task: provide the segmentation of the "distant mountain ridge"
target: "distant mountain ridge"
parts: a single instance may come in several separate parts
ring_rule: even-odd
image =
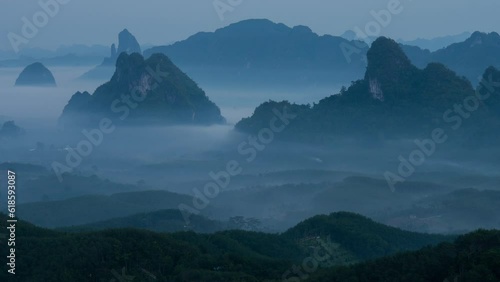
[[[268,20],[245,20],[211,32],[201,32],[169,46],[156,47],[143,52],[146,57],[154,53],[165,53],[177,63],[185,65],[196,65],[247,68],[269,68],[273,69],[290,68],[341,70],[345,71],[362,66],[361,56],[357,56],[358,60],[348,63],[339,47],[340,43],[352,44],[343,38],[329,35],[319,36],[306,26],[296,26],[291,28],[283,24],[274,23]]]
[[[319,36],[305,26],[297,26],[292,28],[266,20],[253,19],[239,22],[217,30],[213,32],[200,32],[186,39],[167,46],[156,47],[143,51],[146,57],[154,53],[165,53],[175,62],[184,67],[199,67],[207,70],[216,68],[230,68],[251,78],[251,70],[268,69],[287,71],[299,68],[303,71],[328,71],[334,73],[336,77],[348,74],[350,81],[362,73],[366,65],[365,57],[369,47],[365,42],[357,40],[350,32],[340,36],[323,35]],[[500,52],[499,37],[497,33],[465,32],[454,36],[446,36],[431,40],[399,41],[405,52],[412,62],[420,68],[425,68],[430,63],[435,62],[442,63],[460,75],[466,76],[473,84],[477,84],[477,80],[488,66],[495,66],[500,69],[499,57]],[[427,44],[435,47],[430,51],[424,48]]]
[[[366,66],[366,54],[370,46],[362,40],[356,40],[355,35],[347,32],[341,36],[324,35],[320,36],[304,25],[291,27],[265,19],[251,19],[238,22],[219,29],[213,32],[199,32],[186,39],[167,46],[157,46],[143,51],[146,58],[155,53],[165,54],[188,73],[204,84],[209,84],[215,81],[255,87],[274,83],[291,85],[300,83],[310,85],[330,83],[334,79],[338,84],[351,81],[362,75]],[[478,32],[471,33],[465,32],[461,34],[430,39],[419,39],[412,41],[399,41],[406,54],[417,67],[424,68],[430,63],[435,62],[443,63],[458,74],[467,77],[475,86],[484,69],[491,65],[500,68],[499,55],[498,34],[494,32],[489,34]],[[136,46],[129,48],[112,48],[111,57],[105,60],[101,66],[85,74],[82,78],[101,79],[108,77],[113,71],[108,66],[112,65],[114,55],[126,50],[138,51],[138,43],[128,31],[124,30],[127,36],[123,36],[122,46]]]
[[[452,44],[464,41],[471,36],[471,32],[464,32],[459,34],[453,35],[443,36],[432,38],[426,39],[428,38],[419,38],[412,40],[396,40],[400,43],[406,45],[416,46],[422,49],[426,49],[432,52],[436,51],[442,48],[444,48]]]
[[[430,52],[425,50],[416,50],[414,47],[412,51],[407,53],[413,63],[419,67],[423,67],[432,62],[438,62],[443,64],[457,73],[466,77],[475,85],[477,85],[485,69],[492,66],[500,69],[500,35],[495,32],[487,33],[479,32],[475,32],[464,41],[452,44],[444,48],[438,50],[434,52]],[[409,48],[404,48],[406,52]]]

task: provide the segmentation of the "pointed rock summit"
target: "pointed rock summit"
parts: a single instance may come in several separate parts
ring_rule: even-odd
[[[129,54],[134,53],[138,53],[142,54],[141,48],[138,42],[134,36],[126,29],[125,29],[121,32],[120,32],[118,37],[119,39],[119,43],[117,52],[118,56],[120,53],[125,52]]]
[[[412,75],[417,71],[417,68],[413,66],[401,47],[394,40],[384,37],[380,37],[372,43],[372,45],[367,54],[368,64],[367,70],[364,78],[370,80],[375,80],[379,83],[385,86],[395,83],[400,80],[407,78]]]
[[[15,86],[56,86],[56,83],[54,77],[50,71],[50,70],[46,68],[43,64],[37,62],[27,66],[20,74],[16,81]]]
[[[113,74],[114,67],[118,58],[121,53],[131,54],[136,53],[142,54],[140,45],[135,37],[126,29],[125,29],[119,33],[118,38],[118,47],[116,47],[116,44],[112,44],[110,50],[110,57],[104,58],[103,62],[98,66],[92,69],[84,74],[79,78],[88,79],[105,79],[109,77]]]
[[[111,56],[103,61],[103,65],[109,65],[114,66],[118,58],[121,53],[125,53],[129,54],[136,53],[142,54],[140,45],[134,35],[132,35],[126,28],[118,34],[118,47],[114,44],[112,44],[111,49]]]
[[[146,60],[143,56],[137,53],[130,54],[122,53],[116,61],[116,70],[110,81],[102,85],[91,95],[86,92],[79,92],[74,95],[64,109],[60,121],[64,127],[94,125],[104,118],[115,121],[117,125],[153,125],[158,124],[165,125],[184,124],[203,125],[220,124],[225,122],[218,107],[207,97],[203,90],[199,88],[197,84],[178,68],[164,54],[155,54]]]

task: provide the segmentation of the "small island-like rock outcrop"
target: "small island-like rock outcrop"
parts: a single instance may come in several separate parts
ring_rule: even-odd
[[[16,81],[15,86],[56,86],[56,82],[54,77],[50,70],[46,68],[43,64],[38,62],[27,66],[20,74]]]
[[[3,123],[3,124],[0,128],[0,138],[15,138],[20,136],[24,134],[26,132],[22,128],[16,125],[14,121],[7,121]]]

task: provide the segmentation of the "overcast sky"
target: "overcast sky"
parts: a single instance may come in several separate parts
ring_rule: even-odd
[[[34,37],[21,46],[53,48],[63,44],[72,44],[76,43],[109,45],[117,41],[117,33],[127,27],[142,44],[164,44],[183,39],[199,31],[211,31],[238,21],[251,18],[265,18],[292,26],[299,25],[308,25],[315,33],[339,35],[356,27],[364,29],[367,24],[374,19],[370,12],[386,9],[389,2],[398,0],[215,0],[225,3],[242,3],[225,13],[222,20],[214,8],[214,0],[57,0],[61,2],[69,1],[60,5],[60,11],[48,20],[47,24],[38,31]],[[499,20],[500,0],[400,0],[402,10],[398,15],[393,15],[389,25],[381,28],[380,34],[394,38],[413,39],[420,37],[427,38],[460,33],[464,31],[499,31],[500,27]],[[11,47],[7,35],[11,32],[22,36],[23,16],[32,21],[34,15],[43,10],[36,0],[0,0],[0,48],[4,50]],[[56,0],[39,0],[43,2]]]

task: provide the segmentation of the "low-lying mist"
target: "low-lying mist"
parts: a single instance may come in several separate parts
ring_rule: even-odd
[[[97,212],[91,220],[100,221],[164,209],[177,209],[180,204],[193,205],[208,184],[223,183],[214,197],[206,197],[199,215],[222,221],[238,216],[259,219],[263,231],[282,231],[300,221],[316,214],[338,211],[351,211],[369,216],[384,223],[414,231],[456,233],[482,226],[499,227],[494,220],[478,220],[488,211],[497,214],[500,173],[496,148],[463,148],[452,142],[440,145],[416,165],[410,160],[415,151],[421,150],[412,139],[365,139],[333,138],[329,143],[307,144],[287,142],[278,135],[264,143],[253,137],[234,130],[234,123],[252,114],[256,106],[267,100],[285,100],[301,104],[312,103],[339,91],[340,85],[310,85],[302,87],[276,88],[269,86],[234,88],[229,84],[204,82],[199,85],[220,108],[228,124],[211,126],[118,126],[110,133],[95,133],[96,127],[63,129],[58,124],[58,119],[71,96],[78,91],[94,91],[103,81],[77,79],[87,68],[52,68],[58,86],[53,88],[13,87],[20,68],[0,68],[0,84],[5,85],[0,94],[5,102],[0,105],[1,121],[14,120],[25,132],[15,139],[5,138],[0,141],[0,170],[15,168],[19,170],[19,202],[26,218],[34,223],[50,227],[93,223],[81,213],[80,207],[108,201],[118,206],[114,212],[101,215]],[[145,205],[117,204],[115,198],[139,197],[152,190],[165,192],[153,205],[145,199]],[[460,219],[460,201],[472,201],[462,209],[470,210],[468,219]],[[41,210],[54,214],[50,223],[37,216]],[[57,216],[60,209],[66,209],[64,219]],[[388,172],[400,178],[387,178]],[[168,206],[162,199],[170,199]]]

